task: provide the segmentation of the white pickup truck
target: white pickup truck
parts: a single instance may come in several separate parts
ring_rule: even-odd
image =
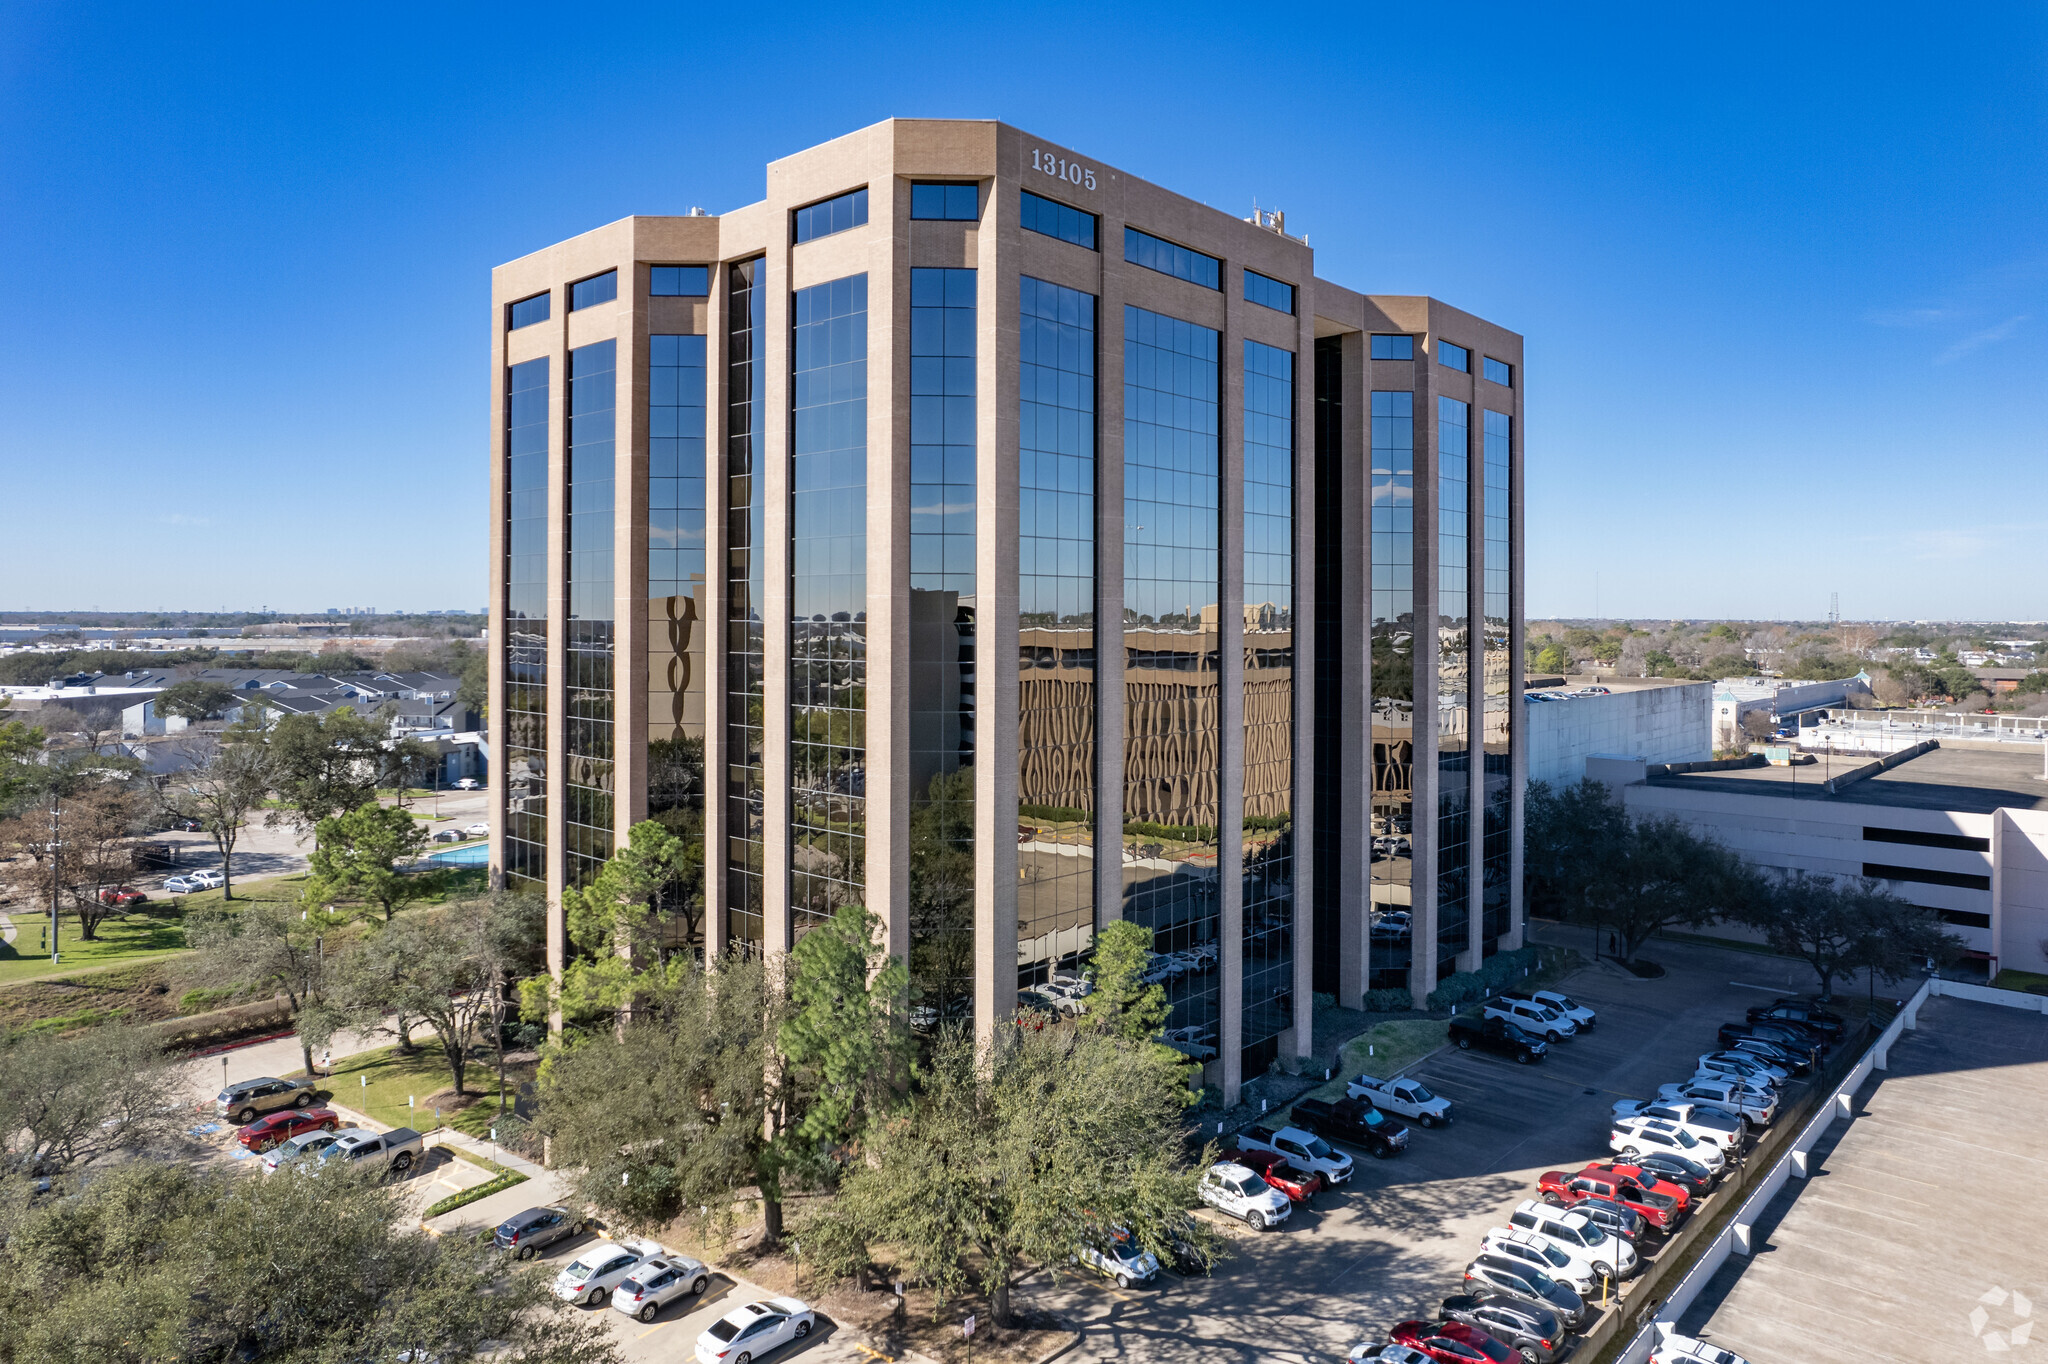
[[[1388,1081],[1362,1074],[1347,1084],[1348,1097],[1368,1100],[1385,1111],[1412,1118],[1425,1128],[1448,1124],[1452,1119],[1451,1101],[1435,1094],[1417,1080],[1398,1076]]]
[[[343,1130],[336,1134],[333,1143],[318,1153],[319,1162],[344,1161],[366,1167],[383,1167],[393,1174],[406,1174],[424,1155],[423,1139],[417,1131],[409,1128],[399,1128],[381,1133],[358,1128]]]

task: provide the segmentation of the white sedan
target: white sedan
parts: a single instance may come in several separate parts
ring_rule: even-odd
[[[606,1303],[612,1291],[643,1262],[661,1253],[661,1247],[651,1241],[631,1240],[621,1243],[604,1240],[585,1247],[571,1264],[560,1271],[552,1285],[555,1295],[567,1302],[600,1307]]]
[[[169,878],[164,882],[164,890],[174,894],[185,894],[222,887],[225,883],[225,877],[219,871],[203,870]]]
[[[1749,1364],[1743,1357],[1691,1337],[1672,1333],[1663,1337],[1650,1354],[1648,1364]]]
[[[487,837],[491,830],[487,823],[478,822],[466,826],[462,831],[467,837]]]
[[[804,1340],[814,1328],[817,1319],[812,1309],[798,1299],[783,1297],[747,1304],[730,1311],[698,1337],[694,1357],[698,1364],[748,1364],[786,1343]]]
[[[1736,1115],[1686,1102],[1658,1102],[1642,1100],[1622,1100],[1613,1105],[1612,1113],[1617,1126],[1622,1119],[1642,1117],[1665,1121],[1724,1152],[1739,1150],[1746,1134],[1747,1121]]]

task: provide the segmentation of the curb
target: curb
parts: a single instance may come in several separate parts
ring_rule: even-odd
[[[282,1031],[266,1034],[196,1049],[185,1053],[188,1059],[217,1055],[259,1044],[296,1036],[296,1029],[287,1029]]]
[[[1079,1346],[1083,1337],[1079,1330],[1071,1332],[1069,1340],[1034,1359],[1030,1364],[1047,1364]]]

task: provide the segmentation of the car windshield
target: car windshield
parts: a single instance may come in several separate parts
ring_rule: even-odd
[[[1547,1002],[1567,1010],[1575,1010],[1581,1007],[1569,996],[1559,995],[1549,996]]]
[[[1539,1270],[1523,1267],[1520,1272],[1538,1293],[1547,1297],[1558,1287],[1551,1277]]]
[[[1410,1083],[1407,1092],[1407,1096],[1410,1101],[1418,1104],[1427,1103],[1435,1099],[1433,1093],[1420,1083]]]
[[[578,1278],[586,1277],[596,1272],[599,1261],[595,1259],[580,1259],[574,1262],[563,1271],[568,1276]]]
[[[1335,1154],[1332,1148],[1319,1137],[1309,1137],[1304,1144],[1304,1148],[1312,1158],[1323,1160],[1330,1160],[1335,1158]]]
[[[1555,1267],[1566,1267],[1570,1262],[1570,1258],[1555,1246],[1546,1244],[1539,1244],[1538,1248],[1548,1263]]]
[[[1689,1133],[1679,1129],[1674,1129],[1668,1134],[1681,1148],[1690,1149],[1698,1145],[1699,1141]]]
[[[1380,1110],[1375,1108],[1367,1110],[1359,1116],[1359,1122],[1368,1127],[1375,1127],[1386,1124],[1389,1120]]]
[[[1479,1351],[1488,1359],[1503,1364],[1516,1356],[1499,1342],[1481,1332],[1481,1338],[1477,1341],[1463,1343],[1470,1348]]]

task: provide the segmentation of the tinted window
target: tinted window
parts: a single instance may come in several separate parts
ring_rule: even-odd
[[[550,315],[551,293],[541,293],[513,303],[509,307],[509,329],[517,329],[547,320]]]
[[[1440,340],[1437,344],[1437,352],[1439,363],[1449,368],[1462,372],[1469,372],[1469,351],[1465,348]]]
[[[617,295],[617,271],[612,270],[571,285],[571,312],[614,300]]]
[[[708,296],[709,266],[653,266],[650,270],[650,294],[654,296]]]
[[[1125,231],[1125,260],[1212,289],[1220,288],[1220,260],[1156,237],[1128,226]]]
[[[1284,313],[1293,314],[1295,310],[1295,291],[1293,286],[1248,269],[1244,273],[1244,296],[1246,300]]]
[[[1483,357],[1483,375],[1488,380],[1504,386],[1513,386],[1513,367],[1507,363],[1488,357]]]
[[[1371,358],[1377,360],[1413,360],[1414,338],[1410,335],[1394,335],[1376,334],[1371,337]]]
[[[868,220],[868,189],[865,187],[798,210],[795,214],[795,242],[800,243],[866,224]]]
[[[708,1328],[708,1333],[720,1341],[728,1341],[738,1334],[738,1327],[733,1323],[727,1320],[722,1319]]]
[[[1033,193],[1021,190],[1020,225],[1027,229],[1093,250],[1097,248],[1097,219],[1094,215]]]
[[[925,219],[975,221],[978,217],[978,184],[921,183],[912,185],[912,219]]]

